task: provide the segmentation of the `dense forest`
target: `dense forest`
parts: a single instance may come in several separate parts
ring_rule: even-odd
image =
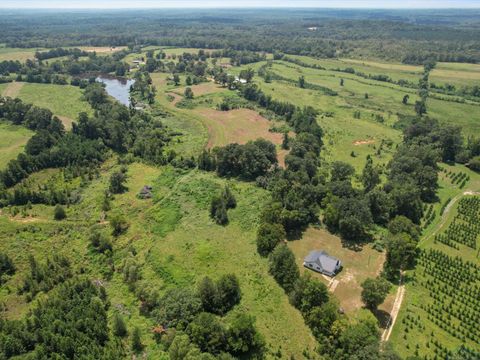
[[[47,12],[37,12],[32,16],[28,13],[10,12],[0,16],[0,25],[4,31],[0,35],[0,41],[12,47],[54,47],[88,45],[97,46],[115,46],[140,44],[163,45],[217,49],[229,48],[255,51],[282,52],[323,57],[340,57],[361,56],[400,60],[406,63],[420,64],[429,59],[440,61],[480,62],[480,51],[477,9],[468,14],[437,10],[419,12],[407,11],[293,10],[272,9],[268,11],[237,10],[233,16],[228,10],[200,11],[195,12],[174,10],[146,11],[136,10],[96,14],[92,12],[66,12],[62,14]]]

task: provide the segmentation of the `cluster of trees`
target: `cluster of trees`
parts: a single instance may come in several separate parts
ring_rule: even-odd
[[[32,256],[29,257],[30,272],[25,278],[19,292],[27,294],[27,299],[30,300],[34,298],[39,292],[47,292],[53,289],[57,285],[62,283],[73,276],[73,273],[70,262],[66,257],[59,255],[55,255],[51,258],[48,258],[45,263],[40,263]]]
[[[28,59],[22,64],[16,61],[4,61],[0,63],[0,74],[8,75],[13,72],[17,74],[16,80],[37,83],[50,83],[62,85],[66,85],[70,76],[76,78],[82,75],[93,73],[114,73],[118,76],[124,76],[130,69],[129,65],[122,60],[129,52],[129,50],[123,50],[112,54],[108,56],[98,56],[94,53],[85,53],[86,59],[81,60],[75,55],[84,56],[76,52],[75,49],[71,50],[60,49],[63,52],[71,52],[69,59],[50,61],[35,61]],[[53,57],[59,49],[53,49],[45,53],[37,53],[40,57],[45,56]],[[79,83],[77,79],[73,84]]]
[[[236,200],[229,187],[227,185],[220,194],[212,198],[210,209],[210,215],[215,222],[220,225],[226,225],[228,222],[228,217],[227,210],[233,208],[237,206]]]
[[[19,72],[22,67],[22,65],[20,61],[16,60],[5,60],[0,62],[0,74],[7,76],[11,73],[15,73]]]
[[[152,318],[162,330],[159,336],[154,335],[155,339],[163,345],[172,360],[195,359],[230,359],[234,357],[262,358],[265,344],[263,339],[256,329],[254,318],[242,312],[237,312],[233,315],[228,314],[241,300],[242,295],[239,282],[235,274],[226,274],[221,276],[216,280],[206,277],[200,280],[196,289],[185,287],[173,287],[160,296],[147,285],[142,286],[140,268],[136,262],[132,260],[126,262],[124,268],[126,279],[133,287],[140,299],[142,304],[140,309],[143,314]],[[124,326],[119,326],[117,332],[125,335]]]
[[[57,48],[55,49],[51,49],[47,51],[37,51],[35,54],[35,58],[36,58],[41,61],[53,58],[67,56],[71,56],[76,59],[83,56],[89,56],[89,52],[82,50],[78,48],[69,49],[61,48]]]
[[[34,310],[21,320],[0,320],[0,354],[4,359],[27,354],[33,358],[70,358],[85,357],[98,359],[103,358],[107,359],[120,358],[125,354],[121,344],[110,340],[107,316],[107,311],[109,304],[104,288],[95,286],[88,280],[76,277],[66,281],[49,294],[48,298],[36,304]]]
[[[242,145],[234,143],[221,147],[217,147],[210,151],[204,150],[198,159],[198,167],[203,170],[211,171],[215,170],[219,176],[226,177],[238,177],[242,179],[251,181],[265,175],[276,166],[278,162],[276,152],[275,145],[268,141],[263,139],[258,139]]]
[[[24,153],[19,154],[17,159],[10,161],[4,170],[0,172],[0,188],[6,188],[16,184],[35,171],[50,167],[64,167],[68,165],[89,166],[103,160],[105,147],[101,142],[85,139],[73,133],[66,133],[60,120],[52,115],[51,111],[27,104],[18,99],[2,98],[0,102],[0,117],[18,125],[24,125],[37,133],[27,142]]]
[[[131,94],[139,95],[142,100],[146,100],[149,104],[153,104],[155,100],[156,90],[155,86],[152,84],[152,80],[150,75],[148,72],[138,71],[134,74],[135,83],[131,87]],[[131,106],[134,106],[135,101],[132,97],[131,102]]]
[[[90,118],[86,113],[79,114],[78,122],[74,123],[70,132],[66,132],[60,120],[52,115],[51,111],[27,104],[18,99],[0,98],[0,117],[18,125],[23,125],[35,131],[35,135],[27,142],[24,153],[18,155],[17,159],[10,161],[4,170],[0,172],[0,188],[8,188],[18,183],[32,173],[45,168],[51,167],[55,168],[64,166],[91,168],[103,161],[109,148],[122,154],[129,152],[146,162],[158,164],[164,164],[171,160],[164,152],[163,148],[170,140],[170,134],[160,121],[143,112],[131,111],[119,103],[110,101],[102,85],[94,82],[85,89],[84,96],[96,111],[95,116]],[[24,193],[23,200],[37,202],[36,192]],[[65,196],[58,196],[58,202],[65,203]],[[11,196],[2,194],[1,198],[10,198]]]

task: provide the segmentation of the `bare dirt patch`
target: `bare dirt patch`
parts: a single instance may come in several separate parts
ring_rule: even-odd
[[[2,95],[6,97],[10,97],[13,98],[17,97],[20,91],[24,84],[23,82],[15,82],[17,81],[9,83],[5,90],[3,91]]]
[[[69,130],[70,130],[74,121],[73,119],[69,118],[70,117],[56,115],[62,122],[66,129]]]
[[[375,140],[373,139],[369,140],[358,140],[353,142],[353,145],[357,146],[362,145],[366,145],[375,143]]]
[[[336,297],[339,299],[341,307],[347,312],[352,312],[362,307],[361,294],[361,283],[367,278],[372,278],[377,276],[378,270],[383,264],[385,255],[372,249],[368,244],[359,251],[343,246],[341,239],[334,235],[323,229],[319,229],[309,228],[304,234],[302,239],[289,242],[289,246],[295,255],[296,260],[302,272],[307,271],[313,276],[318,278],[328,286],[330,286],[330,291],[334,291]],[[312,250],[324,250],[331,255],[340,259],[343,264],[343,268],[341,272],[334,277],[333,281],[327,281],[322,275],[307,269],[303,267],[303,258]],[[338,281],[335,285],[334,281]]]

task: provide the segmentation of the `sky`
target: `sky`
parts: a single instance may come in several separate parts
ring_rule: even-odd
[[[48,8],[71,9],[102,8],[112,9],[119,8],[195,8],[228,7],[309,7],[332,8],[403,8],[409,9],[420,8],[480,8],[480,0],[404,0],[400,1],[384,0],[261,0],[152,0],[0,0],[0,8]]]

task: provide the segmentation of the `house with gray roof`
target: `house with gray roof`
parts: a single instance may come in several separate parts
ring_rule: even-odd
[[[304,259],[303,265],[307,268],[326,275],[333,277],[340,269],[342,265],[340,260],[332,256],[328,255],[325,251],[313,250],[307,255]]]

